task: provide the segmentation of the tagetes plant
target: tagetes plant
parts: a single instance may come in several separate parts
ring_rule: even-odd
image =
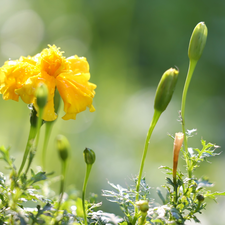
[[[57,88],[64,103],[64,110],[66,114],[62,118],[65,120],[76,119],[76,114],[83,111],[88,107],[89,107],[90,112],[96,111],[92,103],[95,92],[96,85],[89,82],[90,76],[88,63],[84,57],[79,57],[75,55],[68,58],[65,58],[62,51],[54,45],[53,46],[49,45],[49,48],[44,49],[41,53],[36,54],[35,56],[21,57],[17,60],[12,60],[6,61],[4,65],[0,69],[0,92],[3,96],[4,101],[11,99],[17,101],[21,98],[26,104],[33,104],[38,113],[38,109],[36,101],[36,90],[42,82],[48,87],[48,100],[44,110],[43,117],[42,119],[46,121],[54,121],[57,117],[54,107],[54,101],[55,89]]]

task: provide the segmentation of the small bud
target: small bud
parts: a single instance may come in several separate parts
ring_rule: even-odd
[[[54,100],[54,105],[55,113],[58,114],[58,112],[60,105],[61,98],[59,92],[57,88],[55,89]]]
[[[84,159],[86,164],[91,164],[92,165],[95,161],[95,154],[93,150],[89,148],[85,148],[84,152],[83,150]]]
[[[185,135],[181,132],[178,133],[177,134],[176,132],[174,141],[173,154],[173,180],[176,181],[176,174],[178,162],[179,153],[183,142],[184,136]]]
[[[194,29],[192,34],[191,37],[189,44],[188,55],[190,60],[194,60],[197,61],[199,60],[201,56],[206,43],[208,31],[206,26],[204,22],[199,22]]]
[[[149,208],[148,201],[146,200],[141,200],[137,202],[136,203],[136,204],[141,212],[146,213],[147,212]]]
[[[156,92],[154,105],[154,109],[162,113],[167,107],[171,99],[176,85],[179,72],[179,71],[173,68],[171,68],[164,72],[164,73],[162,76],[157,88]]]
[[[69,153],[70,146],[69,142],[66,137],[62,135],[58,135],[56,139],[57,144],[57,148],[59,155],[62,160],[62,161],[66,161],[68,157]]]
[[[40,108],[44,108],[47,102],[48,98],[48,89],[46,85],[42,83],[37,89],[36,91],[37,105]]]
[[[203,195],[199,194],[198,193],[197,198],[199,202],[203,202],[205,198],[204,197]]]

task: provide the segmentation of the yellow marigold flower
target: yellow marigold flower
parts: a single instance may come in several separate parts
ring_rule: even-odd
[[[28,104],[33,103],[38,112],[38,108],[36,102],[36,90],[40,83],[44,83],[48,89],[48,100],[44,112],[43,119],[47,121],[54,121],[57,117],[54,108],[54,98],[55,88],[57,88],[64,103],[64,110],[66,114],[63,116],[63,120],[76,119],[76,114],[85,110],[88,106],[91,112],[96,111],[92,104],[93,99],[95,92],[96,85],[89,82],[90,76],[88,63],[84,57],[72,56],[68,58],[63,57],[61,52],[55,45],[51,46],[49,44],[49,48],[44,49],[42,52],[32,57],[31,56],[25,57],[21,57],[17,60],[12,60],[6,61],[4,65],[0,69],[0,92],[3,96],[4,101],[5,100],[13,99],[12,100],[18,101],[20,96],[23,101]]]

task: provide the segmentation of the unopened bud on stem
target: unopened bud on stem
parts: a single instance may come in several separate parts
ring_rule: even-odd
[[[198,193],[197,198],[200,203],[204,201],[204,199],[205,199],[203,195],[199,194]]]
[[[48,97],[48,89],[46,85],[45,84],[41,84],[37,89],[36,91],[37,105],[40,108],[44,108],[47,103]]]
[[[59,155],[63,162],[65,162],[67,160],[69,153],[70,146],[69,142],[66,137],[62,135],[58,135],[56,139],[57,143],[57,147]]]
[[[93,150],[89,148],[85,148],[85,150],[83,152],[85,163],[88,164],[92,165],[95,161],[95,154]]]
[[[184,136],[185,135],[181,132],[178,133],[177,134],[176,132],[174,141],[173,154],[173,178],[175,184],[176,182],[176,174],[178,162],[179,153],[183,142]]]
[[[146,200],[140,200],[136,202],[136,204],[140,210],[141,212],[146,213],[147,212],[149,208],[148,201]]]
[[[154,105],[154,109],[162,113],[165,110],[169,103],[172,97],[176,85],[179,72],[179,71],[173,68],[171,68],[164,72],[164,73],[162,76],[157,88],[156,92]]]
[[[197,61],[199,60],[201,56],[206,43],[208,31],[206,26],[204,22],[201,22],[197,24],[193,31],[189,44],[188,55],[190,60],[194,60]]]

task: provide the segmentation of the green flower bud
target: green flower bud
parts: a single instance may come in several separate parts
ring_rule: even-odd
[[[154,105],[154,109],[162,113],[165,110],[169,103],[171,99],[176,85],[179,72],[179,71],[173,68],[171,68],[164,72],[164,73],[162,76],[157,88],[156,92]]]
[[[193,31],[189,44],[188,55],[190,60],[194,60],[198,61],[199,60],[201,56],[206,43],[207,38],[208,30],[204,22],[201,22],[197,24]]]
[[[96,159],[95,154],[93,150],[89,148],[85,148],[84,152],[83,150],[84,159],[86,164],[91,164],[92,165],[95,161],[95,157]]]
[[[30,123],[32,127],[36,127],[37,126],[37,122],[38,118],[36,115],[37,115],[37,111],[36,110],[33,106],[33,104],[29,104],[28,107],[31,111],[30,112]]]
[[[57,144],[57,148],[59,155],[62,160],[62,161],[66,161],[68,157],[69,153],[70,146],[69,142],[66,137],[62,135],[58,135],[56,139]]]
[[[39,108],[44,108],[47,103],[48,99],[48,89],[46,85],[45,84],[42,84],[37,88],[36,92],[36,96],[37,100],[36,101]]]
[[[137,202],[136,203],[136,204],[141,212],[146,213],[147,212],[149,208],[148,201],[146,200],[141,200]]]
[[[58,112],[60,105],[61,98],[59,92],[57,88],[55,90],[54,101],[54,105],[55,113],[58,114]]]
[[[205,198],[204,197],[203,195],[199,194],[198,193],[197,198],[199,202],[203,202]]]

